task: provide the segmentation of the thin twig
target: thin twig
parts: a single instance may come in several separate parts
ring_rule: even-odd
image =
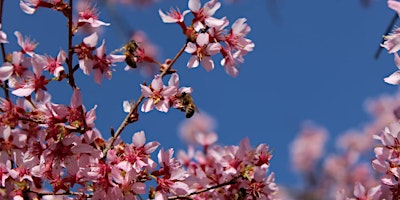
[[[73,32],[73,23],[72,18],[73,4],[73,0],[69,0],[68,20],[68,58],[67,62],[68,68],[68,75],[69,83],[74,90],[76,87],[74,77],[74,73],[72,64],[73,54],[72,44]]]
[[[227,182],[213,186],[211,187],[196,191],[186,195],[182,195],[172,196],[168,197],[168,199],[191,199],[190,196],[200,194],[204,192],[210,191],[210,190],[218,188],[229,185],[237,183],[236,180],[240,177],[234,177],[233,179]]]
[[[130,112],[128,113],[123,121],[115,133],[110,142],[107,146],[103,151],[103,156],[105,157],[107,153],[113,146],[113,144],[118,137],[128,124],[131,123],[129,119],[134,113],[137,109],[138,107],[145,97],[144,98],[143,93],[131,108]],[[181,56],[185,49],[187,45],[187,43],[184,44],[184,45],[169,64],[168,67],[166,67],[160,75],[162,77],[164,77],[179,57]]]

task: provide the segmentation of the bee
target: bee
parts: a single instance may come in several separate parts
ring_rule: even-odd
[[[137,67],[135,59],[135,53],[138,48],[138,44],[133,40],[132,40],[129,42],[123,47],[125,51],[124,52],[125,57],[126,55],[125,61],[127,65],[133,68],[135,68]]]
[[[190,94],[183,92],[180,97],[182,106],[181,110],[186,112],[186,118],[191,118],[197,110],[197,106],[194,103],[193,99]]]
[[[125,59],[126,64],[132,68],[136,68],[137,66],[135,59],[137,57],[135,54],[135,53],[139,47],[138,43],[134,40],[132,40],[127,43],[121,48],[114,50],[112,53],[124,51]]]

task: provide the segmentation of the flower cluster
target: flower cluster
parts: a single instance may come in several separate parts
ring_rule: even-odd
[[[188,6],[190,10],[186,10],[181,13],[179,10],[172,9],[166,14],[159,9],[159,13],[164,23],[176,23],[181,27],[183,32],[189,41],[185,50],[188,53],[192,55],[187,64],[188,68],[195,68],[200,64],[208,71],[214,70],[214,62],[211,57],[211,56],[221,52],[222,57],[221,64],[229,75],[233,77],[237,76],[238,72],[238,65],[244,61],[243,56],[252,51],[255,45],[251,40],[246,38],[251,29],[246,23],[246,19],[244,18],[237,19],[233,24],[230,29],[226,29],[229,23],[229,21],[224,17],[220,19],[213,17],[216,11],[221,7],[221,3],[216,0],[210,0],[201,7],[200,0],[188,0]],[[184,17],[189,13],[192,13],[193,17],[191,23],[188,27],[184,21]]]
[[[138,120],[138,107],[141,103],[141,112],[148,112],[154,108],[165,113],[171,107],[187,112],[185,117],[191,117],[196,109],[191,96],[192,87],[180,87],[179,76],[172,67],[176,60],[185,51],[193,55],[187,66],[196,68],[200,63],[209,71],[215,68],[211,56],[220,52],[223,57],[222,64],[230,75],[237,76],[236,62],[242,62],[244,55],[253,50],[254,44],[245,37],[250,30],[244,19],[238,19],[229,31],[224,29],[228,24],[227,18],[217,19],[212,16],[221,5],[217,0],[208,1],[202,8],[199,0],[189,0],[190,11],[185,11],[178,21],[169,15],[180,15],[180,12],[165,14],[159,11],[164,22],[175,22],[181,25],[188,41],[173,60],[169,59],[162,63],[155,60],[155,50],[150,42],[139,44],[133,41],[124,46],[124,55],[107,54],[105,40],[98,46],[99,36],[95,28],[111,25],[99,20],[98,9],[84,1],[78,3],[77,13],[73,13],[72,0],[67,3],[62,0],[20,0],[20,7],[26,14],[34,14],[40,8],[46,8],[61,12],[68,20],[68,50],[60,49],[56,57],[36,52],[38,43],[15,32],[20,49],[9,54],[0,68],[0,83],[5,93],[5,98],[0,98],[0,199],[107,199],[140,199],[147,194],[148,199],[275,199],[278,190],[273,173],[268,172],[272,155],[267,145],[261,144],[252,149],[248,139],[243,139],[239,146],[224,146],[216,145],[217,135],[213,130],[213,122],[206,115],[195,115],[181,130],[186,137],[192,139],[192,144],[202,147],[200,151],[189,145],[188,151],[179,151],[177,158],[173,156],[175,150],[162,148],[156,152],[160,145],[157,141],[146,142],[145,132],[141,131],[133,134],[131,143],[121,140],[120,135],[126,126]],[[88,111],[83,103],[83,95],[75,80],[74,73],[80,68],[85,75],[94,74],[94,81],[100,85],[103,78],[110,79],[117,62],[124,62],[133,69],[137,63],[147,62],[159,66],[160,74],[155,75],[150,85],[141,84],[142,96],[132,103],[124,101],[124,109],[128,114],[117,130],[111,129],[111,137],[107,140],[95,126],[97,105]],[[72,88],[69,105],[54,102],[48,84],[61,84],[65,82]],[[74,45],[73,36],[80,30],[85,30],[88,35]],[[190,12],[195,16],[190,26],[184,25],[183,16]],[[0,43],[8,43],[7,34],[0,30]],[[166,75],[170,76],[168,84],[164,85],[163,79]],[[146,41],[145,35],[139,35],[142,41]]]

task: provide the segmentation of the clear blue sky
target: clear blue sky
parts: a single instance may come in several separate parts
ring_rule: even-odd
[[[374,60],[374,54],[381,40],[382,35],[394,13],[386,7],[386,1],[375,0],[370,7],[364,8],[358,0],[279,0],[278,5],[273,7],[264,0],[243,0],[239,3],[230,5],[224,4],[216,14],[217,17],[227,16],[232,24],[238,17],[246,17],[252,29],[248,37],[255,42],[255,50],[247,55],[237,78],[230,78],[218,64],[215,70],[208,73],[201,67],[190,70],[185,67],[189,57],[186,53],[175,65],[179,72],[182,86],[192,86],[194,90],[193,96],[199,108],[215,118],[218,123],[217,132],[219,136],[219,143],[226,145],[238,144],[242,138],[249,137],[252,144],[267,143],[273,150],[271,170],[276,172],[276,183],[291,183],[296,182],[290,167],[288,148],[304,120],[312,120],[328,129],[330,133],[330,146],[338,134],[350,128],[359,127],[370,119],[364,109],[364,100],[386,93],[394,93],[398,87],[385,84],[382,79],[396,69],[392,56],[383,51],[379,60]],[[124,117],[122,106],[122,100],[137,99],[140,95],[139,84],[144,81],[151,82],[150,78],[144,79],[136,73],[123,71],[124,66],[118,65],[111,81],[104,80],[101,86],[94,84],[92,77],[86,77],[79,72],[77,84],[82,90],[84,103],[88,109],[98,104],[96,124],[105,137],[109,136],[110,127],[117,128]],[[24,35],[29,35],[40,43],[36,52],[56,56],[60,47],[65,50],[67,42],[66,21],[60,14],[40,8],[33,16],[26,15],[19,9],[17,1],[5,1],[5,16],[3,16],[3,28],[12,44],[6,45],[7,50],[16,50],[14,31],[18,30]],[[150,39],[161,48],[162,55],[161,60],[174,56],[185,40],[176,24],[163,24],[158,14],[158,7],[165,11],[179,3],[180,10],[187,9],[185,1],[168,0],[147,9],[117,8],[130,27],[146,31]],[[140,115],[140,122],[129,126],[121,136],[129,141],[134,131],[145,130],[148,141],[157,140],[166,148],[182,149],[186,147],[178,138],[178,125],[185,119],[183,113],[173,110],[166,114],[155,111]],[[120,47],[126,42],[127,38],[122,38],[106,10],[102,7],[100,19],[111,22],[112,26],[104,28],[105,35],[100,35],[100,39],[105,38],[108,52]],[[55,102],[69,104],[71,90],[65,83],[60,86],[50,87]],[[221,57],[216,57],[217,64]]]

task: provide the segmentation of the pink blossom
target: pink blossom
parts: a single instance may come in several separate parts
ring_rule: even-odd
[[[12,63],[6,62],[0,68],[0,80],[4,81],[9,79],[13,76],[17,78],[23,78],[27,76],[31,76],[32,74],[28,69],[31,65],[31,58],[26,58],[22,52],[18,52],[14,51],[12,55]]]
[[[216,0],[211,0],[208,2],[202,7],[201,6],[200,0],[189,0],[188,5],[189,8],[192,12],[194,16],[193,24],[194,30],[198,31],[205,28],[206,26],[210,27],[221,26],[224,22],[224,20],[219,19],[212,17],[215,13],[221,6],[221,3]]]
[[[244,55],[248,53],[246,52],[253,51],[254,46],[255,46],[253,42],[245,37],[250,31],[251,30],[249,26],[245,23],[247,19],[243,18],[238,18],[233,24],[230,32],[226,39],[226,43],[233,49],[237,50],[241,52],[240,55]]]
[[[143,131],[134,134],[132,138],[132,144],[125,147],[125,152],[122,158],[122,159],[117,165],[121,167],[124,166],[124,169],[132,169],[136,171],[138,173],[143,170],[143,168],[153,169],[155,166],[155,164],[153,160],[149,158],[148,154],[149,155],[157,149],[160,144],[157,142],[150,142],[146,144],[146,140],[145,135]]]
[[[354,188],[354,193],[353,193],[356,198],[359,199],[377,200],[381,198],[382,191],[381,190],[381,185],[378,185],[369,189],[367,192],[365,188],[360,182],[356,182]]]
[[[179,9],[177,10],[171,8],[169,12],[166,14],[159,9],[159,14],[161,18],[164,23],[182,23],[184,20],[184,16],[191,11],[189,10],[185,10],[182,14]]]
[[[123,62],[125,58],[125,56],[121,55],[106,55],[105,42],[105,40],[103,40],[102,45],[96,49],[96,53],[91,62],[87,62],[83,64],[84,69],[83,70],[87,72],[85,73],[90,73],[91,71],[90,66],[94,71],[94,79],[97,84],[101,84],[102,78],[103,77],[109,79],[111,79],[112,75],[112,68],[110,67],[114,66],[115,61],[116,62]]]
[[[386,40],[381,46],[388,50],[389,53],[394,53],[400,50],[400,28],[397,28],[393,30],[393,32],[388,35],[384,36],[385,41]]]
[[[44,67],[45,70],[47,70],[56,77],[59,77],[61,73],[62,72],[64,71],[64,67],[62,65],[66,60],[66,52],[62,50],[60,50],[59,54],[58,54],[56,59],[53,58],[49,56],[46,57],[46,64]]]
[[[206,70],[206,71],[210,71],[214,69],[214,63],[210,56],[216,54],[220,51],[221,47],[222,46],[218,43],[209,43],[209,34],[207,33],[199,33],[196,39],[196,44],[191,42],[189,42],[185,50],[188,53],[192,54],[192,56],[186,65],[190,68],[194,68],[198,66],[200,61],[202,65]]]
[[[167,86],[163,85],[162,79],[160,75],[156,75],[153,80],[150,86],[146,86],[141,84],[141,90],[143,95],[147,98],[146,100],[143,104],[141,110],[143,112],[147,112],[151,111],[154,107],[155,106],[157,110],[161,111],[162,112],[168,112],[169,104],[169,97],[170,97],[176,94],[176,90],[177,90],[175,86]]]
[[[14,84],[13,87],[17,88],[11,93],[17,96],[23,97],[24,96],[28,96],[33,92],[39,93],[43,91],[47,90],[46,86],[49,82],[50,81],[46,79],[46,77],[42,75],[42,73],[44,62],[41,56],[37,55],[38,54],[33,54],[32,61],[33,70],[34,74],[25,77],[25,80],[23,80]]]
[[[18,42],[19,46],[22,48],[22,52],[27,54],[31,56],[33,55],[34,51],[34,50],[37,46],[39,44],[34,41],[31,41],[29,37],[25,37],[25,39],[23,39],[22,34],[20,32],[16,31],[13,33],[16,35]]]
[[[90,24],[94,28],[102,26],[109,26],[110,24],[111,23],[106,23],[102,21],[98,20],[98,16],[97,9],[93,7],[94,8],[87,7],[87,8],[80,12],[79,13],[78,25],[80,26],[86,23]]]
[[[303,129],[299,135],[291,145],[290,150],[291,151],[292,165],[295,169],[301,172],[307,172],[312,170],[318,160],[322,157],[324,145],[327,138],[327,132],[323,128],[315,126],[311,124],[306,124]],[[308,145],[312,143],[314,145]]]
[[[89,36],[85,37],[80,45],[73,50],[77,53],[79,61],[79,66],[82,70],[84,74],[89,75],[91,74],[94,62],[93,59],[93,51],[94,51],[97,44],[98,38],[98,36],[96,32],[95,32]]]
[[[186,120],[181,124],[179,129],[180,135],[180,136],[186,143],[194,145],[200,145],[204,146],[212,144],[217,141],[218,136],[214,132],[215,126],[215,120],[206,114],[205,113],[201,113],[201,114],[194,115],[193,117],[188,120]]]

